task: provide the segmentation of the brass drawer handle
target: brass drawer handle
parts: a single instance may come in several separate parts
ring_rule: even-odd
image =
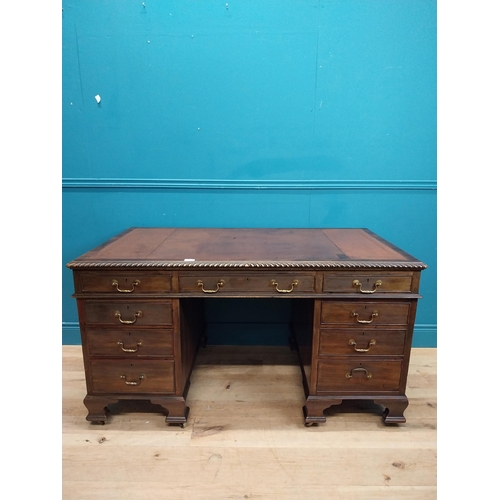
[[[142,341],[137,342],[137,346],[134,350],[134,348],[126,348],[124,347],[124,343],[120,341],[118,341],[117,344],[121,346],[121,350],[124,352],[130,353],[134,353],[138,351],[140,346],[142,345]]]
[[[146,378],[146,375],[144,374],[140,374],[139,379],[139,381],[127,381],[126,379],[126,375],[121,375],[120,378],[124,380],[125,384],[131,386],[137,386],[141,384],[142,380]]]
[[[134,315],[136,317],[132,320],[123,320],[121,317],[121,313],[117,310],[114,311],[114,316],[123,324],[134,324],[137,320],[139,318],[143,316],[143,315],[142,311],[138,310]]]
[[[121,289],[120,290],[118,281],[115,279],[113,279],[111,283],[112,286],[115,287],[118,292],[123,293],[132,293],[135,289],[135,287],[140,285],[140,280],[135,280],[132,284],[132,288],[130,289]]]
[[[289,289],[279,289],[278,287],[279,285],[277,281],[273,279],[272,281],[271,279],[270,285],[275,287],[276,291],[277,291],[280,293],[289,293],[293,291],[294,287],[298,285],[299,283],[298,279],[297,281],[296,279],[291,282],[291,288]]]
[[[216,286],[217,288],[213,290],[204,289],[204,286],[203,281],[199,280],[196,283],[197,286],[201,287],[201,290],[205,293],[214,293],[218,292],[220,288],[221,288],[225,285],[225,281],[221,279],[217,282]]]
[[[360,293],[371,294],[375,292],[376,292],[378,287],[382,286],[382,281],[378,280],[374,283],[373,288],[372,290],[364,290],[360,287],[362,287],[362,283],[358,280],[354,280],[352,284],[355,287],[359,287],[359,289]]]
[[[355,312],[357,311],[352,311],[351,314],[354,318],[355,317],[357,322],[363,324],[369,324],[373,322],[374,318],[376,318],[379,314],[377,310],[374,310],[371,315],[371,319],[369,320],[362,320],[358,319],[359,313]]]
[[[377,340],[373,339],[370,340],[367,348],[358,348],[356,347],[356,343],[354,339],[350,339],[348,343],[349,346],[354,346],[354,350],[357,352],[369,352],[372,346],[376,345],[376,341]]]
[[[368,371],[364,368],[362,367],[358,367],[360,368],[355,368],[353,369],[349,372],[345,374],[345,376],[348,380],[349,379],[353,378],[353,373],[356,372],[365,372],[366,377],[367,379],[371,379],[372,377],[372,373]]]

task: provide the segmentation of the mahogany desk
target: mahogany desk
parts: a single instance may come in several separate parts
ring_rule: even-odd
[[[204,341],[203,299],[215,297],[238,298],[275,298],[279,300],[292,300],[291,336],[301,366],[305,396],[304,413],[306,426],[325,421],[324,410],[345,400],[371,399],[385,407],[384,423],[403,423],[408,402],[405,392],[421,271],[427,266],[366,229],[228,229],[132,228],[67,264],[73,271],[81,334],[87,389],[84,403],[88,410],[87,421],[103,423],[108,419],[108,404],[122,400],[148,400],[164,409],[167,423],[185,425],[189,409],[185,403],[198,346]]]

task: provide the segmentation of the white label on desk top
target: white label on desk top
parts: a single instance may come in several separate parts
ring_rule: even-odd
[[[195,260],[196,259],[187,258],[183,260],[186,262],[194,262]]]

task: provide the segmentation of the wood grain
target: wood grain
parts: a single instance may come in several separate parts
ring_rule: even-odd
[[[325,411],[330,417],[321,426],[305,428],[301,409],[304,397],[296,354],[285,347],[245,347],[211,346],[200,350],[192,376],[188,402],[191,412],[185,429],[165,425],[165,417],[159,413],[144,413],[111,409],[110,423],[104,426],[92,425],[84,419],[87,413],[82,401],[86,392],[81,346],[63,346],[62,371],[62,482],[63,498],[67,500],[172,498],[177,500],[270,499],[302,500],[306,498],[350,500],[366,499],[423,500],[436,499],[436,349],[412,349],[407,392],[410,404],[406,412],[407,423],[399,426],[385,426],[380,419],[382,408],[371,402],[346,402]]]

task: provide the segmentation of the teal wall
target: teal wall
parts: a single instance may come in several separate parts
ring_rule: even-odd
[[[144,0],[63,0],[62,62],[63,266],[62,300],[63,344],[80,343],[71,272],[64,267],[67,262],[131,226],[208,227],[367,227],[428,264],[422,276],[414,346],[436,347],[436,0],[264,0]],[[255,325],[258,341],[281,342],[280,326],[286,321],[287,307],[274,301],[245,304],[237,316]],[[233,332],[224,300],[206,304],[215,343],[242,342]]]

